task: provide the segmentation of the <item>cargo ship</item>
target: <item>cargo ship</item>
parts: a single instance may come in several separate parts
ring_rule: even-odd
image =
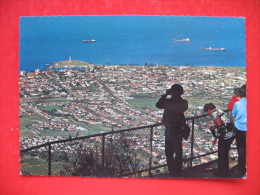
[[[94,39],[90,39],[92,40],[84,40],[81,42],[86,43],[92,43],[97,41]]]
[[[190,40],[191,39],[188,38],[179,40],[174,39],[173,42],[190,42]]]
[[[223,48],[214,48],[210,47],[208,48],[203,48],[203,50],[207,50],[220,51],[225,51],[227,49]]]

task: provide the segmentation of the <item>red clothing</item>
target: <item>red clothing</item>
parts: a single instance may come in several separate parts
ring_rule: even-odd
[[[235,103],[236,102],[238,101],[237,97],[235,95],[233,96],[232,97],[229,102],[227,106],[228,109],[231,110],[232,110]]]

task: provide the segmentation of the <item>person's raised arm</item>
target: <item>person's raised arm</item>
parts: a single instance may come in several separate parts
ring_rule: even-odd
[[[160,109],[164,109],[165,107],[165,100],[167,96],[167,94],[164,95],[163,94],[156,104],[156,107]]]

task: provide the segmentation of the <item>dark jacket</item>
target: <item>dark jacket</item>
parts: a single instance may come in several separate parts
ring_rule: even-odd
[[[164,109],[164,112],[162,121],[166,126],[169,125],[174,126],[177,128],[178,128],[182,127],[185,122],[185,118],[184,113],[188,108],[188,101],[184,99],[183,100],[181,96],[174,96],[168,99],[166,99],[167,95],[162,95],[162,96],[158,101],[156,104],[156,107],[160,109]]]

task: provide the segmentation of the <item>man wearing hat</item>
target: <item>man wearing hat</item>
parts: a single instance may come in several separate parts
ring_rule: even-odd
[[[167,89],[165,94],[161,96],[160,100],[156,103],[156,107],[160,109],[164,109],[164,112],[162,121],[166,128],[165,131],[165,152],[167,163],[168,168],[170,175],[176,177],[180,177],[182,172],[182,163],[183,159],[182,154],[182,128],[185,123],[185,117],[184,113],[188,108],[188,100],[182,99],[181,95],[184,93],[182,85],[177,84],[173,84],[170,89]]]

